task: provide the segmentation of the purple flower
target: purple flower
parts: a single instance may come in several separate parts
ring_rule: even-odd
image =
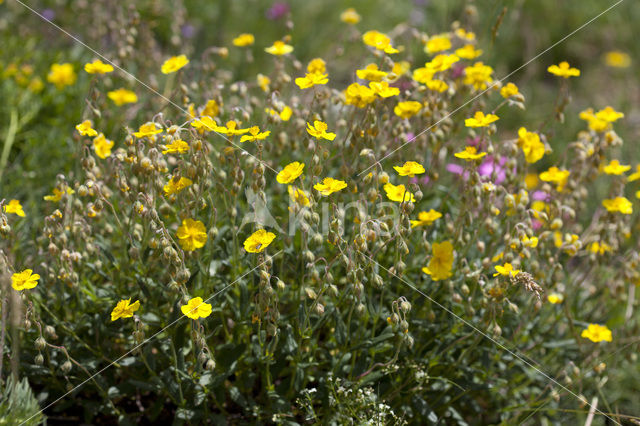
[[[480,143],[481,139],[481,137],[479,136],[474,137],[476,138],[467,138],[467,144],[471,146],[478,147]]]
[[[42,10],[41,14],[43,18],[47,20],[47,21],[51,21],[55,18],[55,14],[54,10],[48,8],[43,10]]]
[[[491,156],[487,156],[485,161],[478,167],[478,172],[480,176],[485,177],[492,177],[495,171],[496,176],[494,184],[499,184],[503,182],[506,178],[506,174],[504,166],[506,162],[506,157],[501,157],[496,163],[495,157]]]
[[[461,64],[457,64],[452,66],[453,69],[451,74],[451,78],[454,79],[461,77],[464,73],[465,66]]]
[[[461,166],[457,164],[453,163],[448,163],[446,166],[446,170],[450,172],[455,174],[462,175],[464,171],[464,168]]]
[[[424,184],[424,185],[428,184],[430,180],[428,176],[426,174],[419,177],[413,177],[409,179],[410,183],[415,184]]]
[[[534,191],[532,195],[532,199],[535,201],[543,201],[547,202],[550,201],[550,195],[543,191],[537,190],[538,191]]]
[[[194,26],[189,24],[184,24],[181,29],[182,35],[186,38],[192,38],[195,34],[195,30]]]
[[[276,20],[281,18],[285,16],[289,13],[290,9],[289,5],[285,2],[275,2],[271,7],[266,13],[266,17],[271,20]]]

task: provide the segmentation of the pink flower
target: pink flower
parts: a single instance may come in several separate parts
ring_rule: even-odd
[[[465,67],[461,62],[463,61],[461,61],[452,66],[451,78],[454,79],[461,77],[464,75],[464,71]]]
[[[550,201],[550,195],[543,191],[537,190],[538,191],[534,191],[532,195],[532,199],[535,201],[543,201],[547,202]]]
[[[266,11],[266,17],[271,20],[277,20],[285,16],[289,13],[290,9],[289,5],[285,2],[276,2]]]
[[[499,184],[503,182],[506,178],[506,174],[504,166],[506,162],[506,157],[502,157],[496,162],[494,156],[487,156],[485,161],[478,167],[478,172],[480,176],[485,177],[492,177],[495,171],[496,177],[494,183]]]
[[[462,175],[464,171],[464,169],[461,165],[453,163],[448,163],[446,166],[446,170],[450,172],[455,174]],[[464,176],[465,178],[467,177],[465,176]]]

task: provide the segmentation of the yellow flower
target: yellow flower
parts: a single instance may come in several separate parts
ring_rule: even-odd
[[[468,31],[462,28],[459,28],[455,30],[455,35],[459,38],[465,41],[473,41],[477,38],[474,32]]]
[[[189,251],[193,251],[204,246],[207,240],[207,233],[204,224],[200,221],[199,221],[188,218],[182,221],[182,225],[177,230],[177,234],[178,241],[183,250]]]
[[[465,127],[485,127],[494,122],[500,119],[496,114],[489,114],[485,115],[482,111],[477,111],[473,117],[465,119]]]
[[[42,81],[40,77],[36,77],[32,79],[27,87],[29,91],[33,93],[37,93],[41,92],[44,88],[44,84]]]
[[[296,85],[298,85],[300,89],[306,89],[320,84],[323,85],[329,82],[328,75],[317,72],[312,73],[307,73],[304,77],[296,78],[295,81]]]
[[[610,51],[605,54],[605,62],[608,66],[616,68],[626,68],[630,66],[631,62],[630,56],[626,53],[619,51]]]
[[[322,182],[316,183],[313,188],[320,192],[322,195],[327,196],[333,193],[341,190],[347,187],[347,183],[345,181],[334,179],[330,177],[322,179]]]
[[[383,188],[385,191],[387,196],[391,201],[398,202],[402,202],[404,197],[404,202],[416,202],[413,194],[407,190],[406,191],[405,185],[401,184],[396,186],[390,183],[386,183]]]
[[[483,189],[487,192],[491,192],[495,191],[496,187],[493,183],[489,182],[486,182],[482,184]]]
[[[109,91],[107,94],[108,98],[114,102],[116,106],[121,106],[125,104],[134,103],[138,101],[138,98],[135,92],[122,88],[120,88],[114,91]]]
[[[383,51],[388,54],[398,53],[399,51],[392,46],[390,38],[386,34],[373,30],[375,31],[368,31],[362,35],[363,42],[367,45]]]
[[[506,276],[514,276],[520,273],[522,271],[515,269],[513,269],[513,267],[511,263],[506,263],[503,265],[497,265],[496,264],[495,269],[497,272],[493,274],[494,277],[499,275]]]
[[[264,229],[260,229],[256,231],[244,241],[244,248],[247,252],[254,253],[258,253],[262,252],[265,248],[269,246],[276,236],[274,233],[268,232]]]
[[[286,166],[283,170],[278,173],[276,177],[278,183],[283,184],[288,184],[292,182],[296,179],[302,174],[305,164],[298,162],[292,162]]]
[[[307,68],[307,72],[310,73],[319,73],[324,74],[326,71],[326,65],[325,61],[321,58],[314,58],[308,63]]]
[[[544,213],[548,215],[549,213],[549,207],[546,202],[539,200],[535,200],[531,205],[531,210],[533,210],[533,214],[536,219],[540,220],[544,220],[543,216],[539,213]],[[519,193],[516,196],[516,204],[518,204],[520,199]],[[510,213],[514,210],[510,209]]]
[[[432,281],[437,281],[446,279],[452,276],[452,268],[454,256],[453,251],[453,246],[450,241],[445,241],[441,243],[434,243],[432,247],[432,257],[427,266],[422,268],[422,271],[431,276]]]
[[[566,170],[562,170],[554,166],[543,172],[539,176],[540,180],[547,182],[552,182],[557,184],[557,191],[561,192],[567,181],[571,171]]]
[[[257,74],[257,82],[259,86],[264,92],[268,92],[270,88],[269,85],[271,81],[270,78],[261,74]]]
[[[380,71],[377,65],[372,63],[367,65],[364,69],[360,69],[356,70],[356,74],[358,78],[371,81],[381,81],[384,77],[388,75],[388,72]]]
[[[535,236],[529,237],[525,235],[521,239],[522,244],[526,247],[535,248],[538,246],[539,239]]]
[[[11,278],[12,278],[12,286],[14,290],[18,291],[35,288],[38,284],[38,280],[40,279],[40,274],[32,274],[33,271],[30,269],[26,269],[19,273],[14,273]]]
[[[588,125],[590,129],[596,132],[602,132],[608,130],[612,127],[611,122],[615,121],[623,115],[623,114],[617,112],[610,107],[608,107],[594,114],[593,108],[589,108],[579,113],[579,118],[588,122]]]
[[[460,152],[454,154],[455,157],[463,159],[467,161],[473,161],[482,158],[488,154],[486,152],[478,153],[477,152],[477,148],[473,146],[467,146],[464,151],[460,151]]]
[[[524,180],[525,186],[527,190],[531,190],[537,187],[539,180],[538,175],[534,173],[528,173],[527,175],[526,173]]]
[[[130,302],[131,298],[127,299],[123,299],[118,302],[116,306],[111,313],[111,321],[114,321],[120,318],[128,318],[133,317],[133,313],[138,310],[141,302],[137,301],[132,304]]]
[[[413,71],[412,76],[413,79],[418,82],[424,84],[426,84],[433,79],[435,73],[431,70],[430,70],[425,67],[421,67]]]
[[[47,76],[47,81],[54,84],[58,89],[62,89],[65,86],[71,85],[75,83],[77,77],[72,65],[68,63],[61,64],[52,64],[49,72]]]
[[[226,134],[228,130],[226,127],[222,127],[217,124],[215,120],[208,116],[204,116],[199,119],[194,120],[191,124],[194,128]]]
[[[403,166],[394,166],[394,168],[400,176],[407,176],[412,177],[417,174],[421,174],[425,173],[424,167],[420,164],[416,162],[412,161],[406,161]]]
[[[232,40],[233,45],[240,47],[243,47],[253,45],[255,41],[255,38],[253,34],[247,33],[242,33]]]
[[[64,192],[58,188],[54,188],[53,191],[53,195],[50,195],[44,196],[44,200],[49,201],[59,202],[64,194]],[[70,195],[75,193],[75,191],[68,187],[66,187],[66,193]]]
[[[606,243],[598,241],[595,241],[588,246],[588,250],[592,253],[596,254],[603,255],[608,252],[612,252],[612,247]]]
[[[239,123],[233,120],[229,120],[225,125],[227,127],[221,127],[216,130],[224,134],[231,135],[229,136],[236,135],[241,135],[246,133],[250,131],[249,127],[244,129],[238,127]],[[267,137],[270,132],[264,132],[268,134],[261,138],[263,139]],[[256,136],[261,136],[258,129]]]
[[[185,66],[190,62],[185,55],[181,55],[177,56],[174,56],[166,60],[163,64],[160,71],[164,74],[168,74],[173,73],[179,70]]]
[[[576,68],[571,68],[568,62],[564,61],[557,65],[552,65],[547,68],[548,72],[560,77],[567,78],[576,76],[580,76],[580,70]]]
[[[81,135],[86,136],[92,137],[98,135],[97,131],[92,128],[92,124],[90,120],[86,120],[81,123],[75,126],[75,127]]]
[[[450,49],[452,45],[448,35],[438,35],[430,38],[427,42],[424,49],[427,54],[432,54]]]
[[[469,66],[464,69],[465,77],[462,83],[469,85],[473,85],[475,90],[483,90],[487,88],[487,84],[493,82],[492,76],[493,70],[490,66],[484,65],[483,62],[476,62],[473,66]]]
[[[390,87],[388,82],[372,82],[368,85],[373,91],[377,95],[383,98],[391,97],[392,96],[396,96],[400,94],[399,88],[394,87]]]
[[[429,62],[425,63],[425,68],[430,71],[434,73],[441,72],[450,69],[452,65],[461,59],[457,56],[452,54],[452,55],[441,54],[436,56]]]
[[[196,297],[189,300],[187,304],[181,306],[181,310],[184,315],[191,319],[196,320],[200,318],[205,318],[209,316],[212,312],[212,308],[211,304],[204,303],[203,299],[200,297]]]
[[[354,25],[361,21],[361,17],[354,8],[348,8],[341,13],[340,18],[341,21],[351,25]]]
[[[278,40],[273,43],[273,45],[264,49],[267,53],[278,56],[285,55],[292,52],[294,50],[292,46],[284,43],[283,41]]]
[[[547,298],[550,303],[554,304],[558,304],[562,303],[564,298],[562,294],[554,292],[552,293],[550,293]]]
[[[335,133],[328,132],[326,131],[328,127],[326,123],[321,121],[315,120],[312,128],[311,123],[307,123],[307,131],[310,135],[319,139],[325,139],[331,141],[335,139],[336,135]]]
[[[133,135],[138,138],[150,137],[159,134],[157,133],[162,133],[162,129],[157,128],[155,123],[146,123],[141,126],[140,127],[137,132],[134,132]]]
[[[604,326],[597,324],[590,324],[587,328],[582,331],[581,337],[589,339],[593,342],[598,342],[603,341],[612,342],[612,334],[611,330]]]
[[[260,132],[260,130],[258,126],[252,126],[252,127],[248,129],[249,135],[245,135],[241,137],[240,142],[250,141],[251,142],[259,140],[263,140],[270,135],[270,131]]]
[[[631,166],[627,165],[621,165],[618,160],[611,160],[611,162],[603,168],[603,169],[606,174],[613,175],[621,175],[631,169]]]
[[[611,106],[608,106],[603,109],[597,112],[595,115],[596,118],[607,122],[607,123],[611,123],[616,121],[619,119],[624,117],[623,113],[615,111]]]
[[[285,105],[281,112],[279,112],[272,108],[265,108],[265,112],[275,117],[279,117],[281,121],[289,121],[290,118],[293,113],[293,110],[289,107]]]
[[[115,69],[112,65],[103,63],[101,60],[97,59],[90,63],[85,64],[84,69],[87,73],[92,74],[103,74],[111,72]]]
[[[167,154],[174,153],[181,154],[186,152],[190,150],[190,147],[188,143],[184,141],[179,139],[174,139],[170,144],[165,146],[165,148],[162,152],[162,154]]]
[[[455,53],[458,57],[469,60],[474,59],[482,55],[483,51],[479,49],[475,49],[474,45],[468,44],[456,50],[455,49]]]
[[[163,129],[159,128],[157,128],[155,123],[151,122],[144,124],[139,127],[139,131],[133,133],[137,138],[148,137],[150,137],[163,132]]]
[[[500,93],[502,97],[506,99],[513,96],[518,95],[519,91],[518,87],[514,84],[512,83],[508,83],[508,84],[501,88]]]
[[[369,87],[361,85],[357,83],[353,83],[349,85],[345,91],[345,101],[347,105],[353,105],[359,108],[364,108],[375,100],[375,93]]]
[[[309,199],[306,193],[302,190],[293,186],[289,185],[288,188],[288,193],[292,201],[302,206],[308,206],[310,203]]]
[[[636,166],[636,171],[629,176],[627,180],[629,182],[635,181],[639,179],[640,179],[640,164]]]
[[[633,209],[632,208],[632,203],[625,197],[617,197],[613,199],[606,199],[602,201],[602,205],[610,212],[619,212],[623,214],[632,214]]]
[[[426,85],[429,90],[437,91],[437,92],[441,93],[447,90],[449,87],[447,83],[441,80],[435,79],[433,79],[426,82]]]
[[[168,182],[163,188],[165,195],[169,196],[180,192],[184,189],[193,184],[193,181],[187,178],[175,176],[175,177],[170,178]]]
[[[208,100],[201,114],[203,116],[216,117],[219,113],[220,107],[215,99],[211,99],[209,100]]]
[[[442,217],[442,213],[432,209],[428,211],[423,211],[419,212],[418,216],[418,220],[411,220],[411,227],[414,228],[418,226],[427,226],[432,224],[436,220]]]
[[[21,217],[25,217],[26,216],[24,212],[23,208],[19,200],[13,199],[11,200],[10,200],[8,204],[4,206],[4,211],[7,213],[15,214]]]
[[[407,119],[417,114],[421,109],[423,105],[419,102],[415,101],[404,101],[398,103],[394,108],[394,113],[399,117]]]
[[[102,132],[98,136],[93,139],[93,147],[96,155],[102,159],[108,158],[111,154],[111,149],[114,144],[114,142],[106,138]]]
[[[534,163],[541,159],[544,156],[545,150],[544,144],[542,143],[538,134],[534,132],[529,132],[522,126],[518,131],[518,145],[522,148],[525,158],[528,163]]]

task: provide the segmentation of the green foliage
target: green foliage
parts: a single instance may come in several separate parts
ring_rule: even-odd
[[[40,407],[29,385],[27,378],[24,378],[16,382],[13,377],[13,375],[9,375],[0,396],[0,424],[7,425],[23,424],[26,425],[37,425],[46,420],[45,417],[40,411]]]
[[[599,167],[615,157],[634,167],[639,161],[632,118],[638,113],[628,89],[637,86],[637,66],[618,70],[605,66],[601,55],[614,48],[639,56],[627,18],[640,17],[639,9],[626,3],[510,77],[526,97],[526,108],[491,91],[466,105],[479,91],[448,75],[452,92],[430,93],[405,74],[398,98],[378,99],[364,110],[345,104],[343,90],[355,80],[355,70],[374,62],[387,71],[393,60],[362,45],[362,33],[373,28],[390,34],[413,71],[429,59],[422,47],[425,38],[460,27],[475,31],[483,62],[495,68],[494,79],[502,78],[603,10],[601,1],[585,0],[579,8],[554,1],[291,1],[289,14],[278,20],[265,18],[272,2],[252,1],[57,2],[55,22],[147,84],[146,88],[124,73],[90,76],[81,69],[95,55],[9,0],[0,14],[0,200],[20,199],[28,216],[3,215],[0,266],[12,273],[29,267],[43,276],[37,288],[22,293],[9,312],[21,312],[20,324],[8,334],[4,353],[19,345],[21,383],[6,387],[0,409],[15,423],[40,410],[30,386],[49,415],[87,423],[120,422],[335,424],[501,424],[584,423],[590,408],[582,402],[598,396],[598,409],[617,420],[640,416],[635,396],[639,391],[637,302],[631,300],[638,277],[637,213],[629,217],[604,212],[601,200],[623,194],[633,200],[634,183],[599,173]],[[218,125],[234,120],[272,132],[262,145],[193,129],[187,111],[200,111],[211,98],[220,106]],[[452,157],[471,141],[505,160],[505,179],[493,192],[485,191],[472,164]],[[555,165],[572,171],[566,190],[540,181],[535,190],[551,194],[544,211],[533,208],[533,191],[525,195],[525,177]],[[311,210],[301,209],[273,175],[293,160],[307,163],[298,182],[313,200]],[[588,106],[598,110],[609,104],[627,115],[614,129],[619,138],[590,130],[577,114]],[[456,247],[452,279],[436,281],[421,271],[433,259],[432,244],[447,240]],[[258,227],[273,226],[258,214],[262,205],[283,229],[263,253],[245,253],[242,242]],[[526,163],[516,140],[519,126],[543,134],[551,150],[536,164]],[[185,218],[201,220],[207,232],[207,245],[191,253],[179,243],[177,229]],[[326,59],[330,84],[302,91],[294,83],[314,56]],[[87,118],[115,144],[110,158],[98,158],[89,137],[81,137],[73,127]],[[539,299],[531,282],[493,276],[495,265],[513,261],[546,291]],[[78,81],[61,89],[47,82],[50,65],[65,62],[73,64]],[[405,184],[418,200],[390,208],[383,188],[387,181]],[[391,167],[409,159],[424,164],[430,181],[401,179]],[[184,317],[180,307],[197,295],[212,305],[212,314],[195,322]],[[591,322],[606,324],[615,333],[613,342],[595,344],[579,334]],[[545,68],[564,59],[583,70],[581,78],[558,82]],[[500,116],[496,129],[465,129],[464,117],[495,110]],[[326,175],[347,181],[349,188],[323,199],[311,187]],[[337,140],[316,143],[304,128],[315,119],[326,121]],[[405,120],[393,114],[398,100],[423,100],[423,113]],[[186,54],[192,62],[177,74],[161,75],[160,66],[170,55]],[[267,55],[263,48],[288,35],[295,53],[286,59]],[[133,317],[110,321],[109,315],[119,300],[141,301]],[[121,87],[137,92],[137,104],[116,107],[106,93]],[[170,174],[190,178],[195,184],[173,197],[164,193]],[[411,228],[409,220],[430,207],[444,213],[433,225]],[[356,28],[340,23],[339,14],[347,7],[355,7],[364,19]],[[135,138],[132,133],[151,120],[164,130],[157,138]],[[189,153],[162,155],[163,146],[180,137],[190,145]],[[256,35],[255,46],[239,49],[230,40],[244,31]],[[292,106],[290,122],[271,117],[264,109]],[[380,159],[435,122],[432,130],[387,159]],[[597,255],[590,248],[595,241],[608,242],[615,250]],[[76,191],[55,202],[42,197],[67,187]],[[552,290],[565,296],[564,304],[548,304],[546,297]],[[266,93],[256,81],[258,72],[272,78]],[[449,172],[450,162],[462,166],[465,179]],[[540,237],[539,247],[525,247],[523,237]],[[605,424],[600,412],[593,424]]]

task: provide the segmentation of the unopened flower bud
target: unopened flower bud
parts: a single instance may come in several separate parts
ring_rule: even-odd
[[[40,353],[39,353],[35,356],[34,361],[36,365],[43,365],[44,361],[44,358],[42,354]]]
[[[40,351],[44,349],[46,347],[46,343],[45,339],[41,336],[35,340],[35,345],[36,349]]]
[[[215,368],[216,364],[214,360],[210,358],[206,363],[205,365],[205,369],[209,371],[213,371]]]
[[[72,363],[68,360],[62,364],[60,368],[63,373],[65,374],[69,373],[72,368]]]

